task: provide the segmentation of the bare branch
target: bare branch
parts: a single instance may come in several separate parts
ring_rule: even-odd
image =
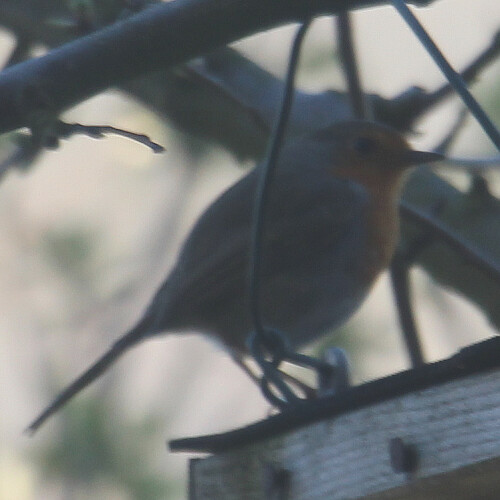
[[[461,192],[427,169],[421,168],[415,172],[406,187],[403,200],[423,212],[428,212],[430,207],[440,206],[439,222],[457,235],[471,247],[488,257],[489,262],[493,264],[500,262],[500,233],[498,223],[500,219],[500,202],[486,193],[478,192]],[[440,236],[422,250],[417,257],[416,264],[424,268],[429,275],[444,288],[451,289],[463,296],[480,308],[495,327],[500,329],[500,311],[498,307],[498,298],[500,291],[500,285],[493,272],[484,270],[483,266],[478,266],[469,259],[464,258],[463,253],[457,251],[457,247],[450,247]],[[404,242],[413,241],[421,232],[420,226],[416,227],[414,222],[407,221],[402,226],[402,238]]]
[[[248,35],[276,26],[323,14],[333,14],[348,7],[352,9],[385,4],[382,0],[264,0],[179,0],[175,2],[160,3],[122,21],[62,46],[39,58],[30,60],[9,68],[0,77],[0,133],[26,126],[31,126],[40,113],[57,115],[63,110],[103,90],[148,72],[173,66]],[[413,0],[416,5],[427,5],[431,0]]]
[[[63,138],[68,138],[73,135],[80,134],[86,135],[91,138],[100,139],[109,134],[118,135],[132,140],[148,147],[155,153],[159,153],[164,152],[165,148],[159,144],[153,141],[146,135],[136,133],[122,129],[107,125],[84,125],[77,123],[68,123],[58,120],[55,125],[54,131],[58,134],[56,139]]]
[[[349,95],[352,111],[354,116],[360,119],[368,119],[368,113],[365,96],[361,84],[355,51],[352,26],[352,19],[349,12],[342,12],[337,16],[338,38],[338,43],[340,56],[342,63],[348,86]]]

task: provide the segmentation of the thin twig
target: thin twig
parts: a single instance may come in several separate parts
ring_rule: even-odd
[[[492,278],[498,283],[500,283],[500,265],[491,258],[483,253],[480,249],[476,248],[469,243],[465,241],[455,232],[450,228],[438,220],[413,206],[404,202],[400,202],[400,211],[403,216],[431,231],[441,240],[458,253],[466,263],[474,266],[490,278]]]
[[[390,273],[395,301],[404,341],[409,358],[413,367],[424,365],[424,360],[417,329],[411,304],[408,275],[408,265],[402,254],[397,254],[393,260]],[[352,110],[354,116],[360,119],[367,118],[366,100],[362,91],[352,36],[351,14],[347,11],[338,15],[337,19],[340,56],[348,84],[348,92]]]
[[[483,51],[465,68],[460,73],[461,78],[467,83],[471,83],[483,69],[496,59],[500,52],[500,30],[494,36],[490,45]],[[449,81],[441,87],[432,92],[427,94],[424,102],[419,112],[422,113],[434,106],[450,95],[453,90],[453,87]]]
[[[423,351],[418,332],[415,316],[413,311],[410,293],[409,271],[412,264],[422,249],[423,243],[428,244],[431,240],[428,233],[423,241],[416,242],[412,242],[411,253],[400,248],[394,256],[390,270],[390,275],[393,293],[396,304],[396,308],[403,337],[407,353],[413,368],[424,365],[425,361]],[[433,150],[444,154],[448,149],[462,127],[468,114],[468,110],[465,106],[458,116],[452,128],[435,149]]]
[[[138,134],[111,126],[107,125],[98,126],[94,125],[84,125],[77,123],[71,124],[58,120],[37,132],[33,132],[30,134],[20,133],[17,137],[19,144],[15,146],[15,150],[6,158],[0,162],[0,181],[10,169],[30,165],[41,152],[46,149],[53,149],[59,146],[59,139],[64,138],[68,138],[73,135],[82,134],[98,139],[105,137],[106,134],[112,134],[125,137],[140,143],[148,147],[155,153],[160,153],[164,151],[164,147],[154,142],[147,136],[143,134]]]
[[[466,158],[462,157],[446,156],[443,161],[450,166],[453,167],[465,169],[472,173],[477,173],[483,171],[500,168],[500,155],[490,157],[482,158]]]
[[[110,134],[122,136],[142,144],[150,148],[155,153],[161,153],[166,149],[159,144],[154,142],[147,136],[143,134],[139,134],[122,129],[107,125],[84,125],[77,123],[66,123],[59,120],[56,124],[55,128],[58,138],[67,138],[76,134],[81,134],[98,139],[103,138],[106,134]]]
[[[466,121],[468,115],[468,111],[466,107],[463,107],[460,111],[453,124],[451,128],[445,136],[441,140],[433,149],[433,151],[444,154],[446,154],[462,129]]]
[[[392,0],[393,5],[409,26],[439,67],[455,90],[459,94],[466,105],[477,120],[485,132],[498,149],[500,150],[500,134],[493,123],[482,108],[469,91],[461,76],[455,71],[414,15],[413,14],[403,0]]]
[[[359,119],[367,119],[367,111],[366,100],[361,85],[356,56],[353,38],[352,28],[351,15],[347,10],[338,14],[336,18],[338,30],[338,44],[341,61],[347,82],[348,93],[352,111],[354,116]]]
[[[396,307],[407,352],[413,368],[421,366],[425,363],[422,349],[413,312],[410,295],[409,276],[408,277],[409,265],[404,255],[397,252],[393,259],[390,270],[390,274],[394,298],[396,302]]]
[[[199,64],[193,63],[188,63],[182,67],[182,71],[190,78],[190,85],[195,84],[206,89],[210,88],[222,95],[227,102],[233,104],[237,107],[239,112],[243,113],[251,119],[258,130],[267,136],[270,136],[270,127],[268,123],[257,108],[246,103],[237,93],[234,88],[225,85],[226,82],[218,80],[213,73],[206,69],[206,65],[201,69]],[[242,55],[241,58],[249,63]],[[230,49],[225,49],[229,51]],[[205,57],[209,58],[210,56]]]

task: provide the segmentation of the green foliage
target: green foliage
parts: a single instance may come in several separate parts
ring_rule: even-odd
[[[57,435],[36,458],[43,476],[49,481],[57,481],[71,485],[72,490],[84,490],[88,498],[92,498],[92,490],[98,491],[99,485],[116,485],[117,491],[125,493],[127,498],[142,500],[158,500],[177,496],[183,486],[178,480],[164,477],[157,469],[144,458],[152,455],[151,450],[155,448],[161,448],[161,452],[168,453],[157,431],[159,427],[159,418],[153,417],[137,423],[115,425],[114,410],[104,399],[92,398],[85,398],[70,404],[61,415],[62,421]]]
[[[79,282],[91,280],[92,272],[94,270],[94,247],[93,243],[96,235],[89,229],[78,227],[73,227],[66,230],[50,231],[45,235],[44,248],[45,257],[54,266],[63,270],[65,276]]]

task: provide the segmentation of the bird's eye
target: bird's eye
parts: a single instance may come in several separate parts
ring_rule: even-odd
[[[376,141],[369,137],[358,137],[353,144],[353,149],[358,153],[362,155],[368,155],[373,153],[376,151],[377,147]]]

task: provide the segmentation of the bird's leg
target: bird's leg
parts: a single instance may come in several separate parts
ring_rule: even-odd
[[[316,389],[307,384],[296,377],[282,370],[278,369],[278,371],[285,381],[294,386],[303,393],[306,399],[312,399],[316,397],[318,393]],[[255,384],[261,387],[261,379],[252,369],[248,364],[244,356],[236,352],[232,352],[231,357],[236,364],[244,371]]]
[[[323,355],[323,359],[330,369],[318,370],[318,385],[317,394],[321,397],[340,393],[348,389],[350,385],[349,366],[347,355],[343,349],[336,347],[331,347],[326,350]]]
[[[250,352],[263,373],[260,383],[261,390],[270,403],[281,410],[305,401],[290,388],[289,383],[303,390],[303,384],[298,385],[296,379],[282,372],[278,367],[283,361],[306,368],[312,369],[317,373],[320,389],[319,391],[308,387],[306,394],[310,398],[312,394],[316,396],[334,392],[338,392],[348,386],[347,364],[345,356],[336,351],[332,359],[322,360],[295,352],[289,345],[286,336],[281,331],[267,328],[261,336],[253,331],[248,340]]]
[[[260,332],[252,332],[248,339],[248,347],[252,356],[262,371],[262,377],[260,381],[260,388],[266,398],[272,405],[282,409],[289,405],[298,404],[301,400],[283,379],[279,366],[286,358],[291,349],[288,345],[288,341],[285,335],[280,331],[267,328]]]

